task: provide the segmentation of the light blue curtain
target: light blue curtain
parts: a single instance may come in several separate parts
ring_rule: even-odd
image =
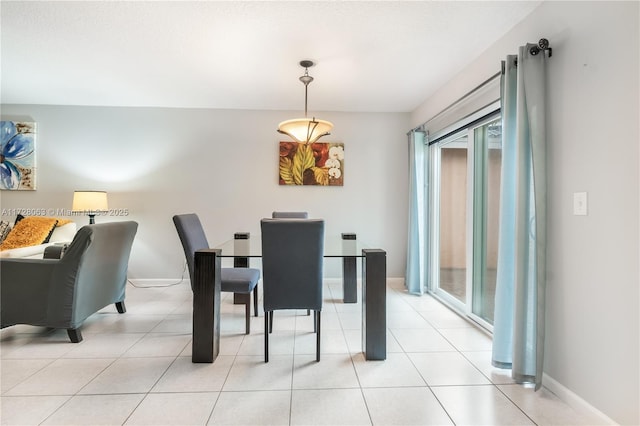
[[[520,47],[518,56],[509,55],[504,63],[501,85],[503,148],[498,264],[495,303],[492,362],[495,367],[512,368],[512,377],[519,383],[536,383],[536,391],[541,385],[544,346],[546,267],[546,128],[545,120],[546,62],[544,51],[532,56],[530,49],[534,44]]]
[[[425,252],[426,248],[425,227],[426,218],[425,213],[426,209],[425,188],[425,139],[427,134],[423,131],[414,130],[409,133],[409,207],[408,230],[407,263],[405,278],[405,284],[409,292],[415,294],[422,294],[425,290]]]

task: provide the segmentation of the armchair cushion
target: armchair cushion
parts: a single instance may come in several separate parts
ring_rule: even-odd
[[[57,223],[57,218],[33,216],[29,216],[17,222],[4,241],[0,245],[0,250],[5,250],[43,244],[48,241]]]
[[[76,233],[77,229],[77,225],[73,222],[69,220],[62,220],[58,219],[58,223],[54,229],[49,242],[65,242],[70,243],[73,239]]]
[[[54,228],[48,243],[10,249],[2,249],[0,252],[0,258],[42,258],[46,247],[58,243],[68,243],[72,241],[76,233],[77,227],[74,222],[68,221],[70,223],[62,224],[66,220],[58,220],[58,225]]]

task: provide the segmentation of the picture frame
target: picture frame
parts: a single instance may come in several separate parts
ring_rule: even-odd
[[[36,190],[36,155],[35,155],[37,128],[35,122],[17,121],[0,121],[0,190]]]
[[[286,185],[344,186],[344,143],[334,142],[317,142],[308,144],[288,141],[280,141],[279,146],[279,185]]]

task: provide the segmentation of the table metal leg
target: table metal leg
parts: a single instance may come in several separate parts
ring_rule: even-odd
[[[234,235],[234,251],[236,254],[241,253],[249,253],[250,236],[250,232],[235,232]],[[239,268],[239,267],[248,268],[249,266],[249,256],[235,256],[233,260],[234,262],[234,267]]]
[[[379,249],[363,249],[362,272],[363,276],[362,291],[362,346],[366,360],[386,360],[386,252]]]
[[[357,276],[356,257],[352,256],[343,256],[343,303],[357,303]],[[353,244],[355,247],[356,241],[356,233],[341,233],[343,245]],[[348,248],[344,250],[348,253]]]
[[[245,247],[243,251],[248,252],[248,245],[250,236],[250,232],[238,232],[234,234],[234,238],[235,252],[240,254],[243,250],[242,247]],[[249,257],[234,257],[233,261],[234,263],[234,268],[249,268]],[[247,294],[235,293],[233,299],[235,304],[246,304]]]
[[[357,278],[356,257],[343,257],[343,303],[357,303]]]
[[[192,363],[213,363],[219,353],[220,335],[220,299],[221,283],[220,279],[221,267],[220,249],[203,249],[195,252],[194,261],[193,315]]]

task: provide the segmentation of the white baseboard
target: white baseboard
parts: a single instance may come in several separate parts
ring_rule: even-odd
[[[616,425],[618,424],[606,415],[573,392],[545,373],[543,373],[542,384],[545,387],[559,398],[577,411],[580,412],[586,412],[590,413],[595,417],[601,420],[603,424]]]
[[[387,277],[387,284],[390,286],[395,287],[403,285],[405,281],[403,277]],[[338,277],[336,278],[324,278],[323,281],[327,284],[341,284],[343,281],[342,277]],[[361,278],[360,277],[356,278],[359,285],[361,282]]]
[[[404,287],[405,283],[405,278],[403,277],[388,277],[387,280],[387,285],[394,288],[400,288]]]
[[[135,279],[129,278],[128,280],[131,284],[135,286],[137,285],[147,287],[165,287],[169,285],[176,284],[189,283],[189,278],[184,279],[178,278],[172,278],[168,279],[164,278],[153,278],[141,279],[143,278]]]
[[[181,282],[181,278],[139,278],[137,279],[129,278],[128,281],[135,285],[153,286],[154,284],[158,286],[165,286],[169,284],[177,283]],[[387,277],[387,285],[396,288],[404,285],[404,277]],[[343,283],[342,278],[324,278],[324,283],[328,285],[339,285]],[[183,278],[182,282],[189,282],[189,278]],[[361,285],[361,280],[359,277],[356,282]]]
[[[323,282],[325,285],[341,285],[343,281],[342,282],[342,278],[325,278],[324,277]],[[360,284],[362,280],[358,279],[357,279],[357,283]]]

